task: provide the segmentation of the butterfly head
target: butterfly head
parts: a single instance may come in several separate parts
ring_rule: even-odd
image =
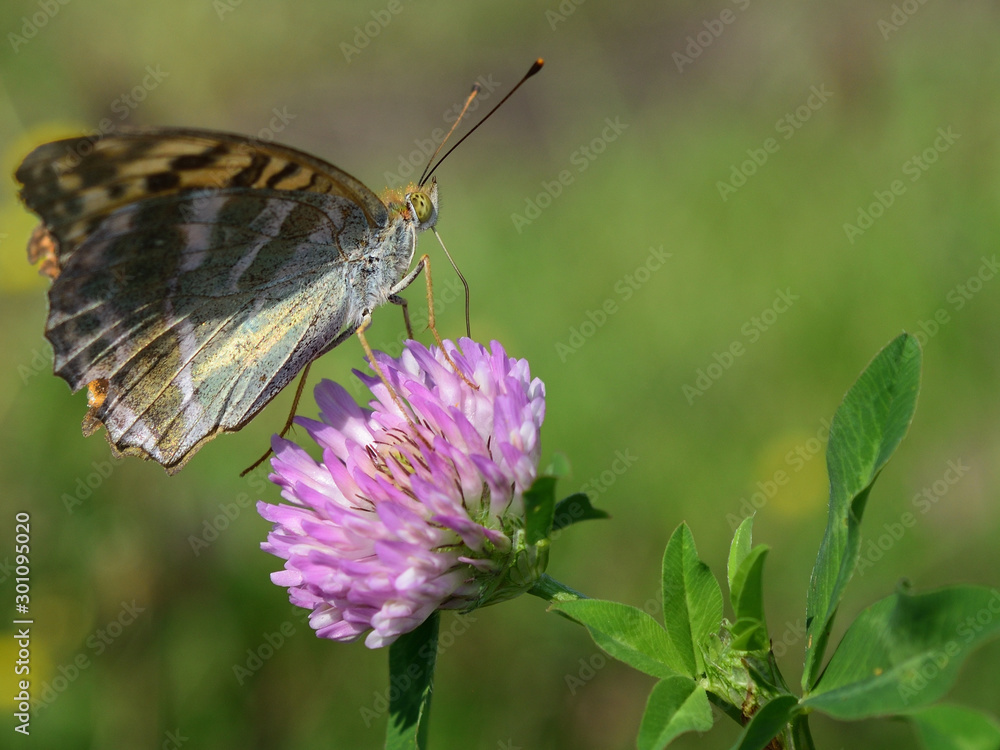
[[[436,222],[438,214],[438,192],[436,180],[432,180],[429,185],[419,186],[406,194],[406,202],[413,211],[418,221],[418,229],[422,230],[432,227]]]
[[[416,223],[418,232],[435,226],[438,216],[438,189],[435,179],[424,185],[409,185],[404,190],[387,191],[384,198],[389,208],[403,214],[405,218]]]

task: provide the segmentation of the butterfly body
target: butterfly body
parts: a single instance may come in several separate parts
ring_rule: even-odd
[[[43,272],[52,277],[46,335],[54,347],[54,369],[75,391],[89,385],[91,398],[85,434],[103,423],[113,446],[120,452],[152,458],[174,472],[216,432],[239,430],[311,361],[352,335],[374,310],[410,282],[417,233],[437,221],[437,185],[388,194],[385,202],[348,174],[316,158],[290,148],[208,131],[166,129],[47,143],[30,154],[17,171],[25,203],[42,218],[45,231],[36,233],[29,245],[29,258],[46,257]]]

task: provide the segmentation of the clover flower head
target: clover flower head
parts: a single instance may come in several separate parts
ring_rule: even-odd
[[[291,602],[311,610],[310,623],[320,637],[351,642],[366,634],[367,647],[383,647],[417,626],[438,608],[468,610],[513,597],[528,589],[544,571],[548,543],[527,544],[523,495],[536,479],[540,451],[539,433],[545,410],[543,382],[531,378],[527,361],[510,358],[495,340],[488,348],[464,338],[457,345],[446,340],[445,347],[464,380],[439,350],[409,340],[398,360],[378,352],[374,355],[392,388],[406,403],[409,414],[404,416],[381,379],[354,371],[374,395],[370,409],[360,408],[342,386],[325,380],[314,389],[321,420],[296,419],[323,451],[319,463],[295,443],[275,436],[271,478],[288,504],[258,503],[259,514],[274,524],[262,549],[286,560],[284,570],[272,574],[272,582],[288,588]]]

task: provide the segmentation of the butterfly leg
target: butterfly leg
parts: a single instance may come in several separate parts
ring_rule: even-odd
[[[376,360],[372,349],[365,335],[365,331],[371,324],[371,313],[366,313],[356,332],[368,360],[375,373],[386,387],[391,398],[416,435],[430,448],[430,444],[419,429],[411,416],[409,411],[391,383]]]
[[[414,338],[408,311],[407,300],[397,294],[413,283],[422,270],[425,274],[428,309],[428,327],[432,333],[447,362],[463,381],[471,387],[478,390],[478,386],[470,380],[456,365],[444,347],[443,341],[436,327],[434,312],[432,284],[429,256],[423,255],[412,270],[391,289],[388,296],[389,302],[402,306],[408,337]],[[364,333],[371,324],[371,314],[367,311],[356,331],[345,330],[321,352],[318,356],[334,348],[355,332],[358,335],[361,345],[372,368],[386,387],[391,398],[416,434],[420,435],[409,411],[375,359],[373,351]],[[306,378],[311,362],[305,366],[297,388],[290,414],[279,436],[283,437],[292,426],[297,406],[304,388]],[[241,472],[240,477],[245,475],[259,466],[272,454],[273,450],[269,448],[267,452],[251,466]]]
[[[396,304],[403,304],[405,309],[405,300],[398,296],[398,293],[413,283],[422,270],[425,276],[428,310],[428,327],[432,333],[447,362],[465,383],[478,391],[478,386],[474,383],[458,368],[445,348],[441,337],[436,327],[434,310],[430,258],[426,254],[421,256],[414,268],[390,290],[389,300]]]
[[[295,416],[300,399],[303,392],[309,370],[312,363],[308,362],[303,368],[288,417],[284,426],[279,433],[279,437],[284,437],[293,425]],[[273,448],[269,448],[257,461],[240,473],[241,478],[258,467],[273,454]]]
[[[413,339],[414,337],[408,310],[408,304],[406,299],[396,294],[391,294],[388,299],[392,303],[398,305],[402,308],[404,320],[407,332],[407,338]]]

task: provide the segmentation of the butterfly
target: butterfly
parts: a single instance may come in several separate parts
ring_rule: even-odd
[[[46,335],[54,349],[54,371],[75,391],[87,386],[89,410],[82,429],[87,436],[103,424],[112,447],[119,453],[154,459],[173,474],[216,433],[241,429],[309,363],[368,325],[373,309],[389,301],[406,306],[399,294],[426,267],[426,255],[411,270],[418,233],[435,225],[439,212],[436,180],[377,195],[348,173],[301,151],[232,134],[192,129],[158,129],[58,141],[35,148],[15,171],[24,203],[43,220],[29,242],[28,255],[51,280]]]
[[[400,305],[410,334],[406,300],[398,295],[424,271],[428,295],[428,327],[445,351],[434,325],[429,258],[425,254],[413,265],[417,234],[436,225],[439,189],[431,176],[444,159],[544,65],[540,58],[511,90],[435,164],[436,151],[417,184],[376,195],[356,178],[319,158],[289,147],[222,132],[165,128],[67,139],[38,146],[16,169],[23,202],[43,220],[27,245],[29,260],[51,279],[46,335],[54,349],[54,371],[76,391],[87,386],[89,408],[82,427],[86,436],[103,426],[115,452],[156,460],[170,473],[177,472],[200,447],[218,433],[240,430],[309,363],[357,333],[374,371],[385,380],[363,335],[374,309],[388,301]],[[452,133],[478,92],[476,85],[444,141]],[[390,396],[409,420],[400,398],[386,381]]]

